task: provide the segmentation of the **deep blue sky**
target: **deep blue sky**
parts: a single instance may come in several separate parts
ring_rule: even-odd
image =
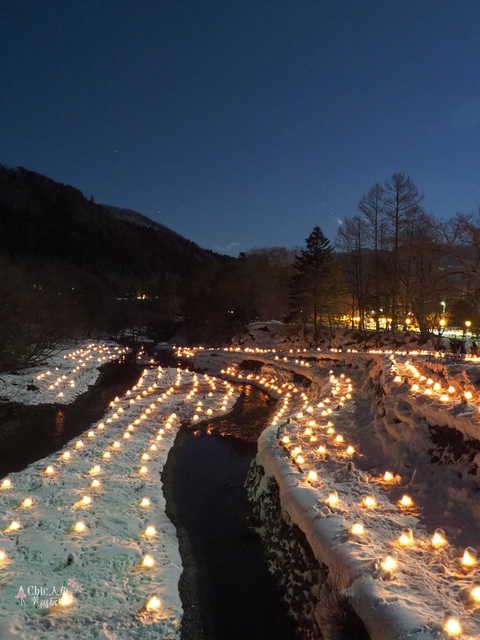
[[[387,180],[394,171],[405,171],[425,195],[425,209],[441,218],[476,211],[480,195],[480,6],[479,0],[135,0],[1,0],[0,11],[0,163],[34,170],[76,187],[99,202],[135,209],[206,247],[234,254],[254,246],[300,245],[317,224],[333,242],[340,218],[355,214],[358,201],[374,182]]]

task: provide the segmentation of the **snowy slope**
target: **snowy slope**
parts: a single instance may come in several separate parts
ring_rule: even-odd
[[[0,639],[5,640],[36,640],[68,638],[83,640],[88,636],[107,640],[178,638],[182,607],[178,592],[178,582],[182,569],[175,529],[166,516],[160,475],[181,421],[199,423],[204,418],[228,411],[239,396],[228,383],[179,370],[145,369],[140,381],[121,398],[116,399],[100,423],[86,426],[85,432],[58,452],[0,481],[0,546],[4,555],[0,560]],[[72,600],[63,606],[60,599],[66,590]],[[152,597],[157,597],[158,607],[147,610]]]
[[[88,387],[94,384],[100,374],[100,367],[105,364],[119,359],[130,350],[111,341],[96,342],[92,341],[85,341],[73,347],[69,345],[60,350],[56,355],[49,358],[47,365],[24,369],[14,374],[2,373],[0,377],[0,402],[15,402],[30,405],[54,403],[59,404],[69,404],[79,395],[87,391]]]

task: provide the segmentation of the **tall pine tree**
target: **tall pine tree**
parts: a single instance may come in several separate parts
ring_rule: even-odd
[[[325,290],[324,283],[331,273],[333,268],[332,247],[320,228],[316,226],[306,240],[306,246],[296,258],[293,266],[296,272],[290,281],[290,293],[292,308],[297,317],[301,314],[304,324],[311,318],[313,322],[314,334],[314,342],[318,342],[318,331],[319,317],[322,307],[322,294]]]

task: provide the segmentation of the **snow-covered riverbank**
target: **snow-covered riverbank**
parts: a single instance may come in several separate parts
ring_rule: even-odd
[[[182,569],[175,529],[166,516],[160,475],[181,421],[200,423],[204,418],[226,413],[239,396],[228,383],[180,370],[146,369],[138,384],[122,397],[115,400],[101,422],[86,426],[85,432],[60,451],[0,481],[0,549],[0,639],[5,640],[38,640],[67,637],[82,640],[87,636],[110,640],[178,638],[182,609],[177,588]]]
[[[257,463],[263,468],[265,479],[259,486],[258,500],[273,480],[279,489],[282,511],[303,531],[319,565],[328,568],[328,589],[347,601],[363,621],[372,640],[427,639],[447,637],[443,622],[447,611],[454,610],[460,615],[447,625],[451,634],[466,640],[480,637],[480,617],[475,588],[480,576],[479,566],[462,563],[467,545],[478,551],[480,519],[475,503],[480,480],[475,458],[475,436],[479,433],[478,394],[470,362],[450,366],[427,354],[316,352],[282,352],[248,348],[243,350],[199,350],[189,356],[196,366],[243,381],[248,380],[280,399],[278,410],[259,440]],[[432,440],[440,428],[451,429],[442,448]],[[456,456],[454,466],[450,460],[455,448],[449,441],[463,443],[464,453]],[[323,585],[317,585],[310,598],[317,598],[321,627],[321,596]],[[462,533],[470,541],[460,547],[454,539]],[[437,528],[446,529],[445,538],[433,537]],[[466,531],[454,531],[465,523]],[[438,455],[440,447],[446,455]]]
[[[106,363],[118,360],[131,350],[111,341],[96,342],[85,341],[74,346],[69,345],[58,351],[58,353],[48,358],[48,364],[25,369],[15,373],[1,373],[0,378],[0,402],[16,402],[27,405],[50,404],[70,404],[81,394],[86,392],[90,386],[94,384],[100,374],[100,368]]]

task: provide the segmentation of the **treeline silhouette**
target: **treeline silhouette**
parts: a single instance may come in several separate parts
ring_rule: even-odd
[[[88,199],[77,189],[21,167],[11,168],[0,165],[0,370],[12,370],[36,363],[63,341],[107,334],[117,338],[146,331],[155,341],[166,340],[177,334],[183,342],[218,344],[232,336],[244,323],[256,318],[285,317],[289,312],[288,287],[294,254],[290,250],[279,248],[253,250],[236,258],[205,250],[171,230],[139,214],[95,203],[92,198]]]
[[[447,326],[469,327],[470,333],[480,331],[480,215],[459,215],[443,223],[426,214],[420,204],[422,198],[411,179],[399,172],[383,184],[376,183],[360,201],[357,214],[344,219],[333,248],[317,226],[306,240],[305,248],[255,248],[234,258],[203,249],[169,229],[135,212],[96,203],[76,189],[20,167],[14,169],[0,165],[0,372],[36,363],[62,341],[104,335],[123,337],[145,333],[157,341],[170,339],[209,346],[225,343],[248,321],[273,319],[290,321],[317,345],[321,333],[332,335],[337,328],[361,330],[371,328],[397,330],[418,327],[424,340],[438,337]]]

